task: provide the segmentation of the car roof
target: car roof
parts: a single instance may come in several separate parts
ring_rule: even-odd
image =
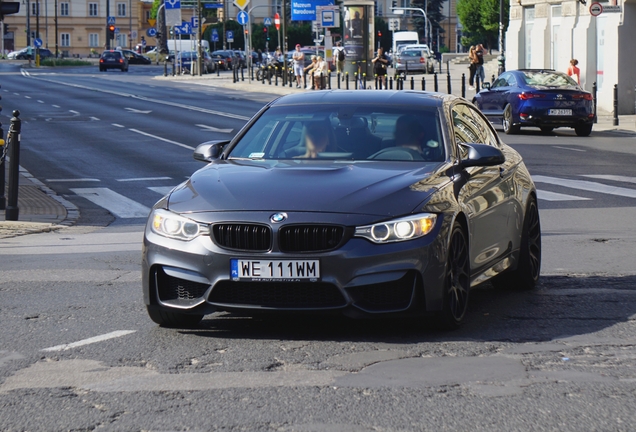
[[[385,105],[415,105],[433,107],[440,107],[448,101],[459,99],[455,96],[443,93],[426,92],[405,90],[395,91],[388,90],[376,91],[338,90],[326,90],[324,91],[318,91],[292,94],[281,97],[272,102],[271,106],[277,106],[315,104],[331,104],[335,105],[356,104],[361,104],[370,106]]]

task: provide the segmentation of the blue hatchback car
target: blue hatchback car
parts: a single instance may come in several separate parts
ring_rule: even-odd
[[[592,130],[594,117],[594,103],[592,94],[584,90],[567,74],[552,70],[537,70],[526,69],[508,71],[501,74],[492,84],[484,83],[484,89],[474,96],[473,102],[491,122],[501,124],[506,134],[514,134],[519,132],[521,127],[531,126],[540,128],[543,133],[550,133],[554,128],[563,127],[573,128],[578,136],[589,136]]]

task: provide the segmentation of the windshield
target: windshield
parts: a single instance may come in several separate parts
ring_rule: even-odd
[[[283,106],[270,108],[256,121],[230,152],[229,158],[260,159],[319,159],[421,161],[443,161],[445,157],[438,110],[434,108],[390,107],[377,108],[368,106],[347,105],[341,106],[313,106]]]
[[[524,83],[530,86],[566,87],[578,87],[578,85],[572,78],[565,74],[547,71],[525,71],[523,74]]]

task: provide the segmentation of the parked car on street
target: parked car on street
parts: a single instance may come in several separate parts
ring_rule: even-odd
[[[456,328],[464,320],[472,287],[488,280],[501,289],[532,289],[540,278],[541,234],[536,188],[519,152],[503,143],[489,122],[472,103],[452,95],[404,91],[379,91],[357,92],[335,90],[300,93],[278,98],[259,111],[233,139],[206,142],[195,148],[194,158],[207,163],[153,206],[144,233],[142,257],[142,294],[151,320],[165,327],[195,327],[204,315],[223,310],[249,314],[280,312],[309,313],[341,313],[355,318],[400,315],[432,317],[441,328]]]
[[[196,66],[192,66],[194,62],[196,64],[198,57],[198,53],[195,51],[185,51],[179,53],[179,57],[176,64],[180,68],[181,72],[186,73],[194,73],[191,71],[196,70]],[[209,73],[213,72],[214,68],[214,64],[210,54],[203,50],[202,53],[203,62],[202,67],[202,73]]]
[[[149,57],[136,53],[135,51],[122,49],[121,51],[127,59],[129,64],[138,64],[147,65],[152,63],[152,61]]]
[[[486,82],[483,89],[472,99],[478,108],[493,122],[502,124],[504,132],[508,134],[518,133],[522,127],[539,127],[543,133],[551,133],[555,128],[564,127],[573,128],[578,136],[589,136],[593,128],[594,116],[593,94],[584,90],[568,75],[559,71],[547,70],[521,69],[504,72],[491,84]]]
[[[213,51],[210,55],[215,62],[220,65],[221,69],[226,70],[230,69],[232,67],[232,63],[234,58],[234,54],[233,51],[227,50],[216,50],[218,51]]]
[[[22,49],[18,51],[14,51],[8,54],[7,55],[7,59],[24,60],[30,60],[28,59],[34,60],[36,55],[36,47],[28,47]],[[49,49],[43,48],[39,48],[40,59],[44,59],[54,57],[53,53]]]
[[[393,66],[395,71],[398,73],[406,74],[411,73],[432,73],[434,70],[433,60],[428,56],[427,51],[420,49],[403,49],[398,55],[396,61]]]
[[[106,71],[109,69],[119,69],[123,72],[128,72],[128,61],[126,57],[122,51],[118,50],[107,50],[102,52],[99,62],[99,71]]]

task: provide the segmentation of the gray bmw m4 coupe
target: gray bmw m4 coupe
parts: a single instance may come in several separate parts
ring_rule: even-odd
[[[267,312],[338,312],[352,317],[379,316],[427,316],[444,328],[456,328],[466,316],[471,288],[488,280],[498,287],[510,289],[532,289],[540,275],[541,235],[536,189],[519,153],[502,142],[480,110],[466,100],[450,95],[411,91],[312,91],[281,97],[259,111],[232,140],[199,144],[193,156],[207,164],[154,205],[144,235],[142,272],[144,300],[151,320],[165,327],[195,327],[205,315],[224,310],[252,314]]]

